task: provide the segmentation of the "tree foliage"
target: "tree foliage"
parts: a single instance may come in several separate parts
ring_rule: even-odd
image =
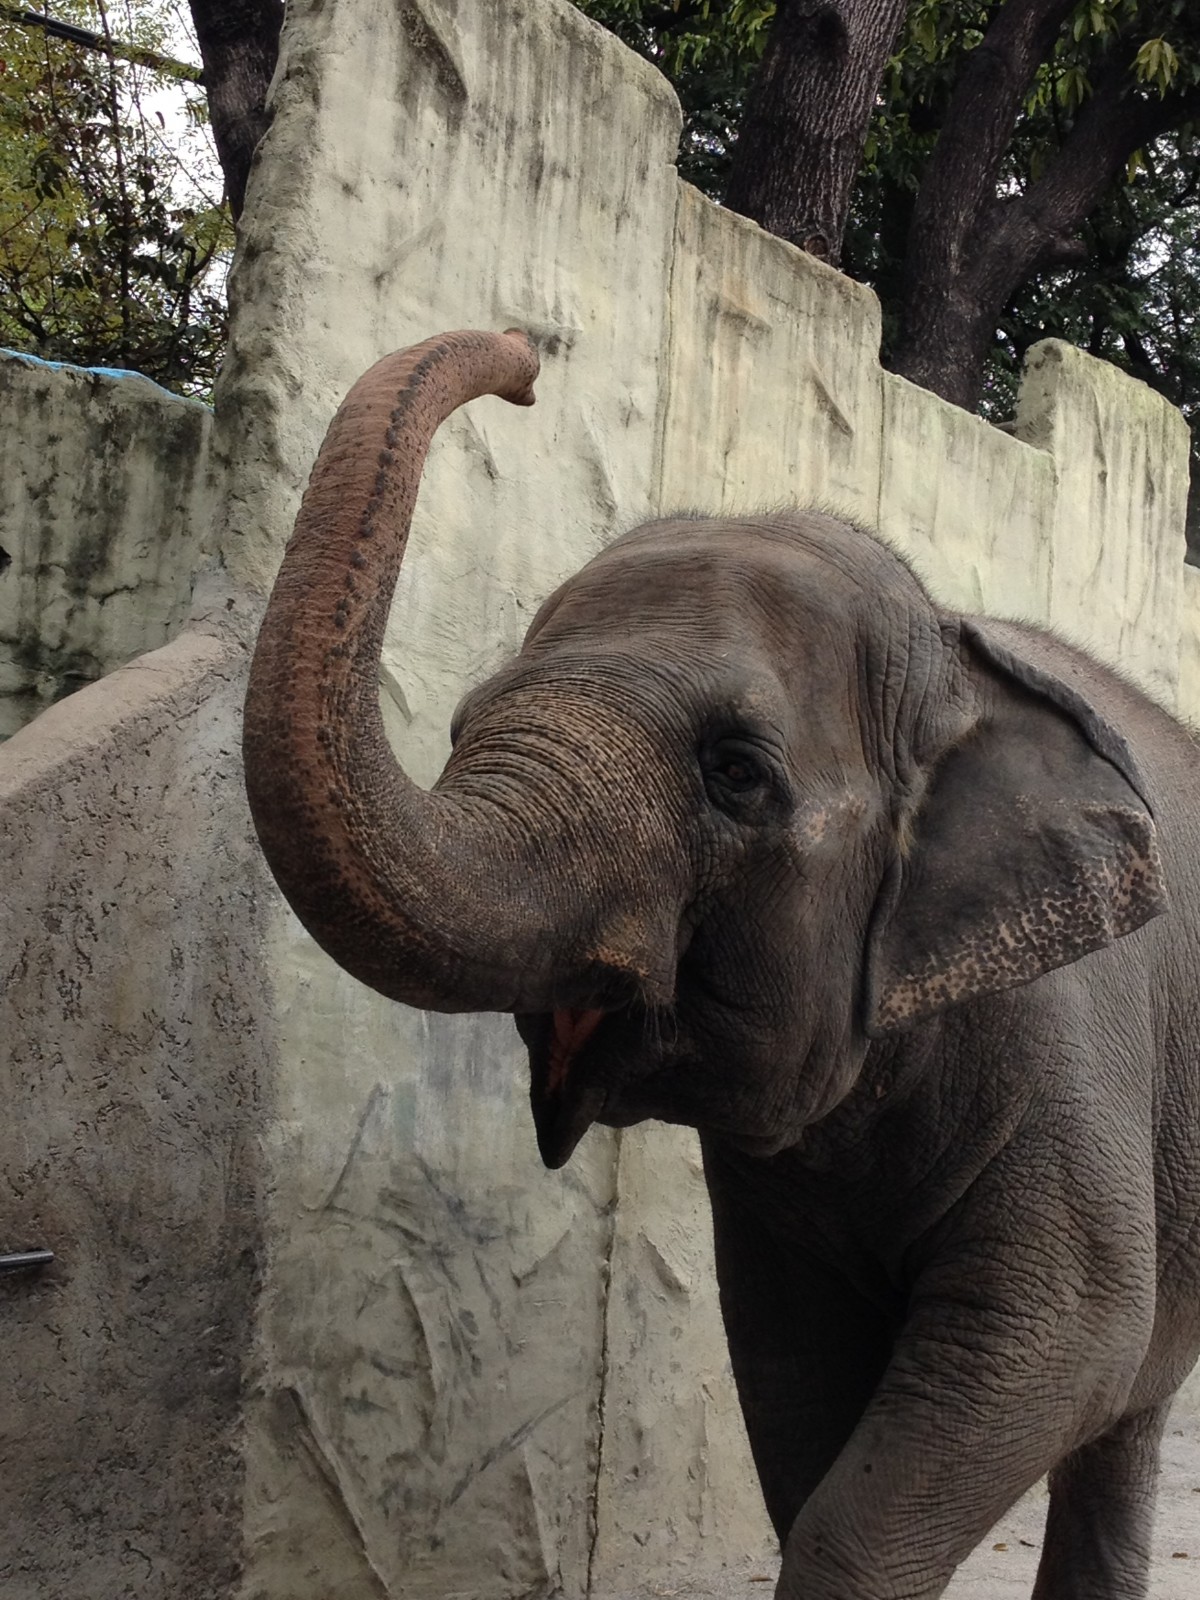
[[[731,152],[736,139],[749,84],[764,50],[775,11],[772,0],[609,0],[576,0],[577,7],[657,66],[676,88],[685,118],[678,161],[681,175],[713,198],[722,199],[728,182]]]
[[[0,346],[82,364],[134,368],[177,392],[203,395],[210,391],[225,338],[224,270],[232,244],[231,226],[208,155],[206,102],[199,87],[165,80],[182,112],[182,126],[170,127],[162,104],[163,70],[126,57],[125,45],[164,54],[172,18],[166,0],[58,0],[55,16],[96,31],[109,45],[99,52],[21,25],[5,25],[0,53]]]
[[[934,28],[910,50],[915,83],[901,85],[904,106],[931,110],[928,152],[916,184],[901,276],[898,331],[890,356],[898,371],[965,405],[978,400],[990,343],[1007,307],[1031,278],[1089,264],[1086,225],[1120,198],[1143,154],[1200,114],[1200,39],[1195,18],[1176,0],[1010,0],[988,7],[975,0],[923,0],[910,14],[910,23],[955,24],[949,47]],[[1179,52],[1159,34],[1169,24]]]
[[[1190,0],[911,0],[867,118],[841,246],[841,266],[879,293],[884,313],[884,361],[949,396],[997,418],[1010,412],[1021,361],[1032,342],[1059,336],[1113,362],[1162,391],[1196,424],[1200,419],[1200,147],[1200,9]],[[676,85],[686,114],[680,170],[715,199],[726,198],[740,127],[772,34],[776,5],[723,6],[699,0],[577,0],[581,8],[657,64]],[[921,321],[955,272],[958,302],[978,305],[984,360],[961,382],[946,377],[948,333]],[[856,0],[838,0],[842,14],[854,13]]]

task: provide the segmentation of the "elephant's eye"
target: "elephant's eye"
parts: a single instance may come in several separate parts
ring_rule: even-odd
[[[757,763],[747,757],[739,755],[728,755],[717,762],[711,770],[725,785],[739,792],[744,792],[754,787],[762,781],[763,774]]]
[[[777,809],[776,801],[782,799],[772,764],[748,737],[723,736],[705,745],[700,752],[700,765],[708,796],[715,806],[740,821],[751,823],[761,822]]]

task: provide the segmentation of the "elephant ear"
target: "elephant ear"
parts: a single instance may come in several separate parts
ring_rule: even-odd
[[[865,996],[868,1033],[874,1037],[902,1030],[949,1006],[1017,986],[1112,943],[1165,910],[1167,903],[1152,814],[1135,763],[1123,738],[1074,688],[1010,651],[998,636],[976,622],[962,622],[960,637],[991,684],[988,710],[964,737],[942,753],[902,834],[901,848],[882,891],[869,937]]]

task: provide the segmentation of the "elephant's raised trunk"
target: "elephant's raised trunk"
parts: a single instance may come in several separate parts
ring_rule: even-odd
[[[244,756],[251,811],[265,855],[284,894],[312,936],[342,966],[373,989],[411,1004],[443,1010],[544,1009],[572,1003],[555,989],[545,927],[495,817],[471,800],[418,790],[399,768],[387,743],[379,704],[378,662],[427,448],[439,423],[463,402],[488,393],[530,405],[539,358],[525,335],[457,331],[385,357],[356,383],[333,420],[318,457],[265,616],[253,661],[245,710]]]

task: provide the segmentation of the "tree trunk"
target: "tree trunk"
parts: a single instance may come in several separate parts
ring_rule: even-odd
[[[265,98],[277,62],[279,37],[284,11],[283,0],[189,0],[203,63],[205,84],[216,147],[225,180],[226,193],[235,221],[241,214],[251,162],[256,146],[270,124]]]
[[[1006,0],[979,45],[965,59],[916,202],[906,255],[900,333],[892,364],[898,373],[958,404],[971,408],[978,399],[988,347],[1005,300],[1032,268],[1031,240],[1016,241],[1019,218],[996,198],[1001,167],[1030,83],[1077,0]]]
[[[1121,174],[1131,154],[1200,109],[1200,92],[1161,94],[1137,87],[1128,63],[1133,53],[1115,52],[1076,116],[1075,123],[1043,174],[1018,195],[997,196],[1000,165],[1027,86],[1073,0],[1010,0],[964,70],[918,198],[909,239],[901,311],[901,333],[891,363],[893,371],[969,410],[978,403],[988,351],[1003,308],[1017,288],[1040,269],[1082,262],[1086,252],[1077,230]],[[989,40],[1014,13],[1038,11],[1042,27],[1027,36],[1027,53],[1018,71],[1015,57],[987,51]]]
[[[768,43],[750,95],[734,154],[726,205],[833,265],[839,263],[850,198],[879,81],[907,8],[904,0],[779,0]]]

